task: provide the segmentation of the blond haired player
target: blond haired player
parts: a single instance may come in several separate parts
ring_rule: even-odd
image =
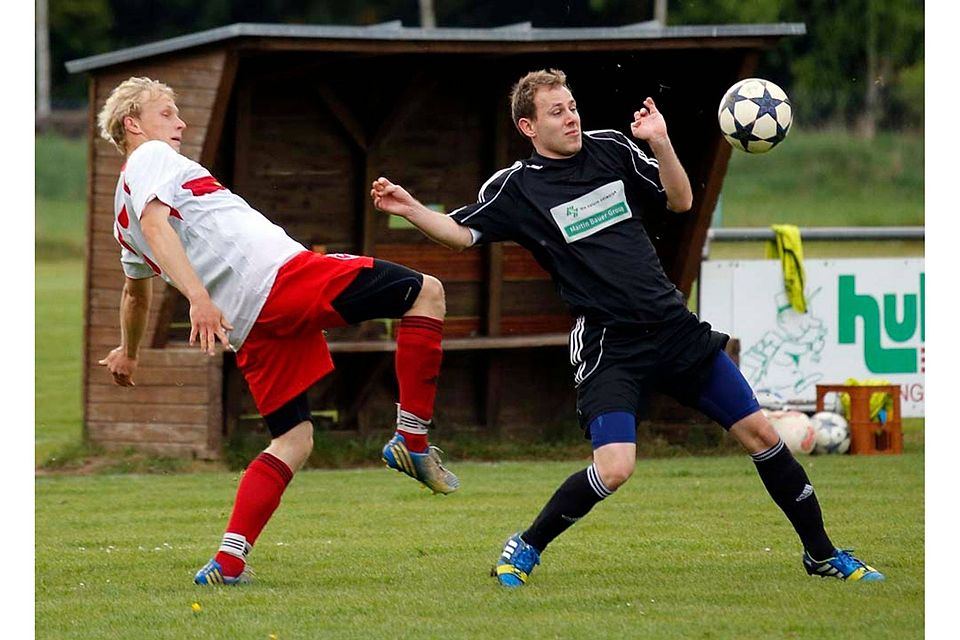
[[[153,79],[132,77],[114,88],[98,117],[101,134],[126,157],[116,187],[114,235],[119,245],[125,281],[120,303],[121,343],[101,361],[119,386],[133,386],[149,310],[153,276],[159,276],[179,290],[190,302],[190,342],[212,356],[218,343],[237,352],[237,362],[272,436],[269,446],[250,463],[240,480],[234,506],[217,554],[195,575],[196,584],[238,584],[248,580],[246,557],[277,507],[290,480],[305,462],[313,447],[313,431],[306,390],[334,368],[322,330],[377,318],[402,318],[397,338],[396,369],[400,392],[396,433],[382,451],[387,465],[422,482],[436,493],[450,493],[460,486],[457,477],[442,466],[437,450],[427,442],[442,355],[441,340],[445,305],[442,285],[437,279],[382,260],[345,254],[322,255],[309,251],[216,179],[205,167],[179,154],[185,128],[172,88]]]

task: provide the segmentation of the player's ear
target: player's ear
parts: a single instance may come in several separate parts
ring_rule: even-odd
[[[137,119],[134,116],[128,115],[123,117],[122,123],[123,121],[124,130],[133,133],[140,133],[141,131],[139,123]]]
[[[517,122],[517,127],[522,134],[530,138],[536,137],[537,133],[535,123],[531,119],[525,118],[520,118]]]

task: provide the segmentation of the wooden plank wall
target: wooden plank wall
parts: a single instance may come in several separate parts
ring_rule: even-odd
[[[113,87],[133,75],[150,77],[169,84],[177,94],[181,117],[187,122],[181,153],[193,159],[200,159],[214,110],[220,108],[217,101],[230,53],[224,50],[163,58],[153,63],[143,61],[135,66],[109,68],[91,79],[91,133],[87,268],[86,278],[83,401],[86,436],[90,442],[107,448],[133,448],[158,454],[210,458],[219,457],[222,431],[222,376],[220,358],[210,358],[195,350],[142,348],[136,388],[117,388],[98,361],[120,343],[119,302],[124,279],[119,260],[119,247],[112,234],[114,192],[123,159],[112,145],[100,138],[94,121]],[[146,343],[156,331],[158,316],[169,287],[158,278],[154,282],[154,291]]]

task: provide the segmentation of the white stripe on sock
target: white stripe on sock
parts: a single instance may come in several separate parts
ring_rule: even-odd
[[[219,550],[220,551],[244,560],[251,547],[247,542],[245,537],[241,534],[227,532],[224,535]]]
[[[397,406],[397,419],[396,423],[397,429],[410,433],[423,435],[427,434],[432,421],[426,421],[411,413],[400,408],[399,403]]]
[[[603,482],[597,469],[595,464],[592,464],[587,470],[587,478],[589,483],[596,494],[602,499],[603,499],[611,495],[612,493]]]
[[[762,462],[774,456],[782,450],[785,445],[783,441],[779,440],[777,444],[764,451],[752,454],[750,455],[755,462]]]

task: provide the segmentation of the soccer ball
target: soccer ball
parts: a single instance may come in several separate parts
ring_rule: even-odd
[[[826,411],[815,414],[812,418],[815,434],[814,454],[826,454],[830,453],[843,454],[848,451],[851,443],[851,434],[846,420],[839,414]]]
[[[790,129],[792,121],[792,105],[785,92],[771,81],[755,78],[749,78],[736,83],[726,92],[719,106],[718,115],[720,129],[726,139],[734,148],[751,153],[765,153],[784,140]]]
[[[809,454],[813,451],[816,434],[810,417],[800,411],[774,411],[768,416],[774,428],[791,452],[795,454]]]

